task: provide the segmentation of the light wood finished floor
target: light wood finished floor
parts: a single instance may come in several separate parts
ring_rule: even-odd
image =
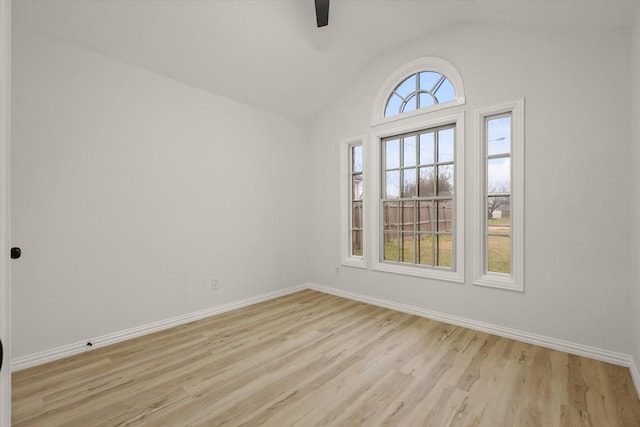
[[[26,370],[13,374],[13,426],[118,426],[122,425],[211,426],[422,426],[640,426],[640,405],[628,369],[312,291],[301,292]]]

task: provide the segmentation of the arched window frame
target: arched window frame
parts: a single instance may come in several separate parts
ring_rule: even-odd
[[[434,57],[422,57],[407,63],[391,74],[383,84],[376,97],[372,114],[372,126],[417,116],[436,111],[465,104],[464,86],[461,76],[455,67],[450,63],[440,58]],[[453,86],[456,96],[454,100],[441,103],[411,111],[385,117],[385,111],[388,100],[400,82],[417,73],[430,71],[436,72],[447,78]]]
[[[407,63],[389,76],[378,93],[374,104],[371,129],[372,135],[365,149],[369,153],[371,164],[368,180],[372,196],[369,200],[377,200],[371,210],[372,218],[369,223],[373,224],[369,232],[373,237],[369,240],[367,253],[373,254],[371,266],[372,270],[461,283],[465,281],[464,267],[465,263],[464,205],[465,169],[464,163],[465,141],[465,113],[459,110],[450,112],[442,111],[449,108],[461,106],[465,103],[464,88],[460,74],[450,63],[442,59],[433,57],[423,57]],[[382,188],[381,179],[381,145],[383,140],[391,136],[448,125],[455,126],[456,146],[454,159],[455,175],[455,230],[453,239],[454,251],[454,261],[451,269],[445,270],[437,268],[407,264],[398,264],[382,261],[382,249],[381,238],[383,234],[381,227],[382,222],[381,201]],[[384,117],[387,101],[398,85],[413,74],[430,71],[437,72],[445,77],[451,82],[456,96],[454,100],[387,117]]]

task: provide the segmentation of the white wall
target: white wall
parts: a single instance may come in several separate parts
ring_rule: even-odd
[[[318,225],[314,237],[316,256],[312,274],[313,282],[369,296],[626,354],[630,354],[629,251],[630,199],[624,196],[630,190],[629,67],[629,32],[622,30],[569,30],[552,28],[464,25],[426,36],[379,56],[356,76],[314,124],[312,156],[315,160],[312,192],[316,195],[313,222]],[[403,64],[420,56],[438,56],[454,64],[462,75],[466,91],[467,150],[473,142],[472,113],[474,109],[522,97],[526,98],[525,243],[525,293],[519,293],[471,285],[470,252],[467,248],[466,284],[461,285],[343,267],[341,276],[334,275],[339,261],[339,139],[368,133],[374,97],[387,76]],[[471,174],[467,174],[467,209],[471,207]],[[471,214],[466,221],[467,247],[471,244]]]
[[[632,158],[634,175],[632,181],[634,186],[633,193],[635,203],[632,218],[631,227],[633,238],[633,245],[631,265],[633,274],[631,283],[632,303],[631,317],[633,349],[632,353],[636,366],[640,368],[640,220],[640,119],[640,7],[639,7],[635,26],[632,33],[631,56],[631,74],[632,116],[631,115],[632,135],[631,144],[633,152]]]
[[[19,357],[298,284],[306,280],[305,205],[307,175],[302,162],[306,148],[303,128],[293,122],[109,59],[92,52],[71,47],[18,30],[14,33],[13,92],[13,241],[23,248],[23,258],[13,264],[13,358]],[[221,290],[210,291],[210,278],[219,277]]]
[[[307,281],[481,321],[640,357],[640,276],[628,266],[639,263],[640,229],[630,212],[635,203],[620,196],[634,190],[636,212],[640,212],[640,188],[632,188],[633,164],[640,164],[640,150],[632,150],[640,139],[640,130],[626,125],[639,114],[640,85],[636,77],[633,117],[628,82],[639,73],[638,31],[631,47],[627,30],[581,30],[465,25],[429,35],[379,56],[341,92],[309,129],[278,117],[89,52],[16,30],[14,36],[13,93],[13,241],[24,248],[24,257],[13,265],[13,358],[294,285]],[[463,76],[467,98],[467,145],[472,144],[472,110],[519,97],[526,97],[525,294],[472,286],[470,257],[467,251],[467,284],[461,285],[348,268],[335,275],[339,259],[339,138],[369,133],[372,102],[382,82],[400,65],[419,56],[439,56],[453,63]],[[221,289],[215,293],[208,289],[211,276],[220,277]],[[629,73],[629,49],[634,49],[636,71]],[[471,174],[467,174],[467,207],[471,207]],[[467,247],[471,245],[471,215],[467,216]],[[628,284],[634,276],[632,311]],[[634,239],[637,245],[632,259],[629,249]]]

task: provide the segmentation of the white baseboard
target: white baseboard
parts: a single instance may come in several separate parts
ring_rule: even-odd
[[[633,380],[636,391],[639,397],[640,397],[640,371],[637,364],[635,359],[631,358],[630,372]]]
[[[17,371],[77,354],[87,351],[86,343],[91,341],[92,345],[91,349],[102,347],[169,328],[248,306],[273,299],[306,289],[306,285],[300,285],[267,293],[237,301],[182,315],[118,332],[92,338],[44,351],[21,357],[16,358],[11,361],[11,372]]]
[[[395,302],[324,286],[307,282],[306,287],[310,289],[398,311],[468,328],[479,331],[536,345],[622,366],[627,367],[633,367],[631,356],[598,348],[540,335],[477,321]],[[634,379],[636,383],[636,389],[639,390],[640,379],[637,375],[637,367]]]
[[[640,396],[640,371],[631,356],[602,349],[495,325],[408,305],[311,283],[306,283],[301,285],[275,291],[168,319],[66,345],[41,352],[17,358],[11,361],[11,371],[17,371],[87,351],[86,344],[89,340],[93,345],[92,349],[98,348],[201,319],[273,299],[306,289],[317,291],[398,311],[452,324],[487,333],[598,360],[630,368],[630,372],[637,391]]]

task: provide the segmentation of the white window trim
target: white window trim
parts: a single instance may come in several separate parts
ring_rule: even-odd
[[[380,124],[392,122],[429,113],[464,104],[465,102],[464,87],[461,76],[455,67],[451,64],[443,59],[435,57],[422,57],[409,62],[405,64],[389,76],[383,84],[376,97],[372,114],[372,125],[375,126]],[[456,94],[456,99],[429,107],[416,110],[387,117],[384,116],[387,101],[389,97],[398,84],[414,74],[425,70],[438,72],[443,75],[451,82]]]
[[[367,195],[366,154],[367,150],[364,143],[364,136],[348,138],[340,139],[340,167],[341,171],[340,188],[340,195],[341,213],[340,217],[341,251],[341,265],[362,268],[367,268],[366,255],[367,255],[368,225],[367,218],[368,204],[366,199]],[[363,152],[363,175],[364,185],[362,229],[363,249],[363,256],[356,256],[352,255],[351,244],[352,237],[350,228],[352,200],[351,163],[351,148],[355,145],[361,145]]]
[[[473,247],[474,285],[485,286],[524,292],[524,98],[480,109],[474,111],[474,132],[475,136],[473,154],[475,192],[474,203],[473,234],[474,238]],[[486,206],[486,184],[485,180],[486,168],[486,160],[485,121],[487,117],[501,114],[510,112],[512,131],[511,158],[511,186],[512,254],[511,275],[506,274],[486,272],[486,248],[485,244],[487,211]]]
[[[460,283],[464,283],[464,254],[465,250],[464,241],[464,194],[465,172],[464,159],[465,141],[464,112],[436,117],[429,113],[426,118],[423,110],[422,116],[403,116],[401,126],[397,122],[382,124],[375,127],[368,145],[363,150],[368,151],[371,159],[371,172],[368,176],[370,195],[369,200],[373,200],[372,217],[370,223],[376,229],[368,230],[366,234],[376,236],[370,243],[370,252],[373,256],[372,270],[435,279]],[[380,242],[382,235],[380,228],[381,219],[381,142],[384,138],[404,133],[441,126],[452,124],[456,125],[455,173],[455,204],[456,220],[454,234],[455,256],[455,263],[452,270],[443,270],[431,267],[422,267],[402,264],[386,263],[380,260],[381,247]]]

